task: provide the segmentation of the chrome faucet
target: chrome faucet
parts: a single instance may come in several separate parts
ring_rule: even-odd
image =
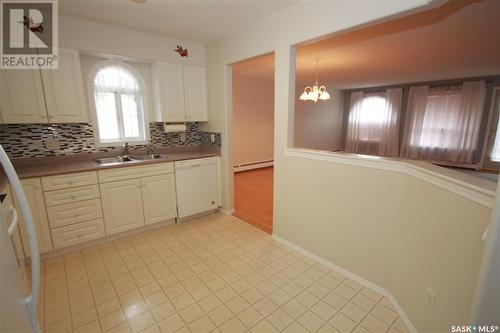
[[[128,157],[129,151],[129,146],[128,142],[124,142],[126,143],[122,145],[122,154],[124,157]]]
[[[147,154],[152,155],[154,154],[153,146],[152,146],[151,142],[149,142],[146,147]]]

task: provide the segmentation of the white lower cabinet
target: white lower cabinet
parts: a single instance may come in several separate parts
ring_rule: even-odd
[[[169,220],[177,217],[175,183],[175,179],[173,174],[166,174],[157,176],[145,177],[141,178],[143,204],[144,206],[145,224],[152,224]]]
[[[34,218],[38,240],[40,253],[62,248],[156,223],[173,223],[178,216],[176,184],[173,162],[155,164],[77,173],[57,175],[38,178],[23,179],[22,183]],[[24,253],[31,253],[22,221],[20,227]]]
[[[102,203],[104,214],[106,232],[108,235],[133,229],[138,228],[144,225],[144,217],[142,199],[141,183],[140,179],[127,180],[105,183],[100,185]]]
[[[55,249],[58,249],[88,241],[106,236],[103,219],[96,220],[78,223],[62,227],[51,229],[51,233],[54,246]]]
[[[37,235],[38,245],[40,253],[44,253],[52,250],[53,248],[50,235],[45,203],[42,189],[40,181],[40,178],[32,178],[21,180],[21,181],[31,212]],[[21,214],[19,214],[19,225],[24,251],[27,256],[30,252],[30,247],[26,231]],[[17,208],[20,206],[16,203]]]

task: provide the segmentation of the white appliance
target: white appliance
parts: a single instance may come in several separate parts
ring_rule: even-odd
[[[22,215],[29,240],[31,251],[32,278],[31,291],[26,291],[26,274],[24,260],[24,255],[20,254],[13,242],[15,236],[18,232],[17,225],[17,213],[6,193],[2,196],[3,200],[0,204],[0,326],[0,332],[12,332],[19,333],[40,331],[37,320],[37,306],[40,283],[40,262],[36,234],[30,209],[19,179],[9,159],[2,146],[0,144],[0,163],[8,179],[13,194],[19,204],[20,211]]]
[[[217,209],[219,205],[219,194],[217,161],[216,157],[188,160],[175,162],[176,188],[177,194],[178,216],[181,218],[212,210]]]

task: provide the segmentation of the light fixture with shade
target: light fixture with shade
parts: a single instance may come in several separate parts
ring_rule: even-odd
[[[320,100],[328,100],[330,99],[330,95],[327,91],[325,85],[319,86],[318,81],[318,72],[319,62],[322,58],[315,58],[316,64],[316,69],[315,82],[313,86],[305,86],[304,91],[301,95],[299,99],[305,101],[310,100],[315,102],[316,103]]]

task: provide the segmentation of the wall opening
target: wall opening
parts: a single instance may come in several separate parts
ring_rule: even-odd
[[[232,148],[234,180],[235,216],[272,234],[273,201],[274,125],[274,54],[268,54],[240,62],[232,65]]]
[[[498,5],[494,0],[445,5],[431,11],[423,12],[353,30],[316,41],[296,45],[295,70],[295,113],[293,119],[293,147],[335,152],[371,155],[403,159],[415,159],[462,170],[499,169],[494,163],[484,164],[491,157],[492,145],[497,123],[492,128],[488,121],[494,100],[493,91],[500,86],[500,62],[496,45],[481,37],[500,30],[496,21]],[[301,95],[316,83],[329,94],[329,98],[314,100],[302,100]],[[460,43],[455,42],[460,35]]]

